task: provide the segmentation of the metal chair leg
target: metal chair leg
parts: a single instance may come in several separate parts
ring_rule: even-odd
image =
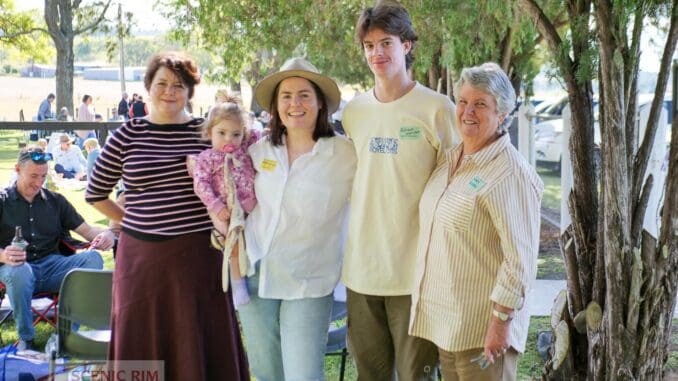
[[[340,375],[340,379],[338,380],[342,381],[344,380],[345,370],[346,361],[348,353],[347,348],[343,348],[342,351],[341,356]]]

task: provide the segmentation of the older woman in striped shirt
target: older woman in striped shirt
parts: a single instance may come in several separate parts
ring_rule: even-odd
[[[210,231],[212,226],[205,207],[193,190],[193,182],[186,169],[186,157],[191,154],[197,154],[210,146],[202,140],[200,127],[204,120],[191,117],[186,111],[186,106],[200,80],[198,69],[193,60],[180,53],[163,53],[151,58],[143,81],[152,101],[150,114],[142,118],[131,119],[120,127],[106,144],[97,160],[87,190],[86,199],[105,215],[122,225],[113,280],[112,333],[109,356],[113,360],[163,360],[165,380],[250,380],[248,366],[240,337],[230,292],[224,295],[221,284],[222,253],[210,247]],[[125,187],[125,211],[107,197],[121,177]]]
[[[457,125],[463,142],[450,150],[431,176],[420,202],[420,231],[416,272],[418,287],[414,290],[409,334],[430,340],[438,346],[444,380],[515,380],[518,352],[524,352],[530,315],[523,308],[528,287],[535,277],[540,225],[540,204],[544,185],[534,170],[511,144],[506,128],[510,123],[509,114],[515,103],[515,92],[506,74],[495,63],[487,63],[480,66],[464,69],[455,87]]]

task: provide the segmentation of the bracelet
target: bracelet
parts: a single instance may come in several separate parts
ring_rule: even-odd
[[[512,320],[513,318],[512,314],[507,313],[499,311],[493,308],[492,311],[492,315],[496,317],[501,321],[504,322],[508,322]]]

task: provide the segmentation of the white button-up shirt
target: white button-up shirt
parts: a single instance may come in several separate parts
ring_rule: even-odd
[[[341,254],[349,198],[356,166],[356,159],[354,147],[346,138],[336,137],[319,139],[311,151],[297,158],[290,167],[286,145],[274,147],[268,139],[263,139],[248,148],[256,170],[255,188],[258,204],[247,219],[245,233],[248,256],[253,267],[260,260],[259,296],[264,298],[281,299],[294,299],[320,297],[330,294],[339,280],[342,259]]]
[[[67,151],[62,150],[60,146],[56,147],[53,154],[54,158],[56,164],[61,164],[67,171],[84,172],[87,166],[87,162],[82,152],[76,145],[71,145]]]

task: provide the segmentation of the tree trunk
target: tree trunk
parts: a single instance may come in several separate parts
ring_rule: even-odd
[[[71,37],[70,42],[65,42],[65,43],[63,48],[57,48],[57,59],[56,82],[56,97],[57,111],[64,107],[68,108],[70,115],[74,115],[73,86],[74,58],[72,38]]]
[[[427,73],[427,79],[428,87],[435,91],[439,91],[439,82],[441,78],[440,62],[441,52],[439,48],[433,55],[431,65]]]
[[[73,9],[80,7],[80,1],[64,0],[44,0],[44,18],[47,25],[49,34],[54,42],[57,52],[56,89],[57,112],[63,107],[67,107],[71,115],[74,115],[73,98],[73,79],[74,63],[73,42],[76,35],[95,30],[101,23],[104,19],[105,14],[112,0],[108,0],[99,10],[98,14],[92,13],[92,20],[80,20],[88,23],[76,29],[74,25]]]

